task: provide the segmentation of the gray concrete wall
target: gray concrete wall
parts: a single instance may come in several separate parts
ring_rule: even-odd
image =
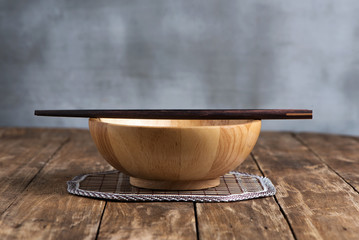
[[[314,110],[315,120],[265,121],[262,128],[269,130],[317,131],[359,135],[359,78],[359,0],[304,0],[298,1],[276,0],[249,0],[229,1],[207,0],[100,1],[40,0],[26,1],[2,0],[0,7],[0,126],[46,126],[87,127],[87,120],[81,119],[33,117],[33,109],[125,108],[308,108]]]

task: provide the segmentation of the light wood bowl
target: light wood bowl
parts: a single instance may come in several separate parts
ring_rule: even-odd
[[[201,189],[218,186],[220,181],[219,177],[234,169],[242,163],[252,150],[259,136],[261,125],[261,120],[162,120],[138,119],[93,118],[89,118],[89,127],[92,137],[99,151],[108,163],[117,169],[130,176],[130,182],[133,186],[152,189],[179,190],[188,190]]]

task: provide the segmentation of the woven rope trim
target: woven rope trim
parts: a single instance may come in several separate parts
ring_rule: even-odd
[[[112,200],[123,201],[176,201],[205,202],[229,202],[238,201],[262,197],[272,196],[276,194],[276,190],[272,183],[268,178],[260,176],[237,172],[231,172],[228,174],[232,174],[237,177],[244,176],[256,178],[260,183],[264,189],[262,191],[254,192],[246,192],[239,194],[234,194],[217,196],[199,195],[182,195],[160,194],[122,193],[110,193],[93,191],[83,190],[79,188],[81,182],[89,176],[92,175],[111,174],[119,171],[116,170],[114,171],[110,171],[98,173],[87,174],[76,176],[72,180],[67,182],[67,191],[72,194],[80,196],[90,197],[95,198]]]

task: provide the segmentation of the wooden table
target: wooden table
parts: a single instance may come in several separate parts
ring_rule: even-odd
[[[66,190],[66,181],[79,174],[108,170],[112,168],[99,156],[87,130],[59,129],[0,128],[0,239],[234,239],[359,239],[359,137],[306,133],[297,134],[291,133],[263,132],[251,156],[237,170],[269,177],[277,188],[277,196],[245,201],[228,203],[155,202],[118,202],[97,200],[68,194]]]

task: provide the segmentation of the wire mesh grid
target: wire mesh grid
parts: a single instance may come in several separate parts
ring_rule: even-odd
[[[231,172],[225,175],[220,178],[220,185],[216,187],[201,190],[181,191],[175,191],[155,190],[139,188],[135,187],[130,184],[129,177],[123,173],[118,171],[110,171],[101,173],[87,174],[75,177],[73,180],[68,182],[68,192],[77,195],[105,199],[125,201],[184,201],[207,202],[221,202],[236,201],[267,196],[271,196],[275,194],[275,189],[271,181],[267,178],[249,174],[236,172]]]

